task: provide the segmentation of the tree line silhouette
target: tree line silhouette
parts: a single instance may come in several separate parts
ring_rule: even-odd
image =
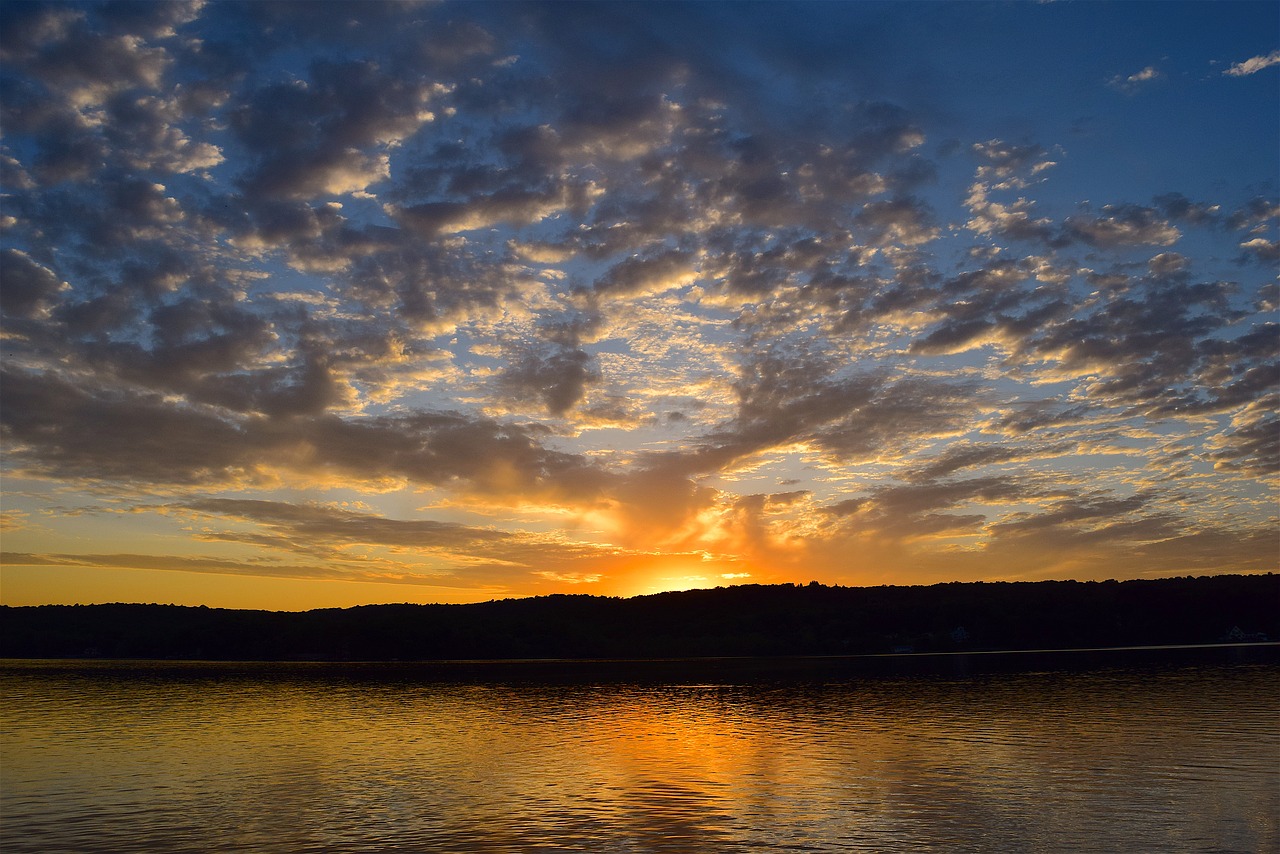
[[[688,657],[834,655],[1192,644],[1280,639],[1280,574],[1211,576],[1122,581],[971,582],[916,586],[846,587],[819,585],[747,585],[623,598],[582,595],[555,595],[463,605],[375,605],[292,613],[151,604],[0,606],[0,658],[135,658],[237,660],[401,661],[564,658],[642,659]]]

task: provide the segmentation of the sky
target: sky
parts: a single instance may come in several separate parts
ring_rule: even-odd
[[[3,429],[0,600],[9,605],[123,601],[291,610],[389,602],[466,602],[564,592],[620,596],[747,583],[926,584],[951,581],[1132,578],[1275,571],[1279,554],[1280,18],[1277,3],[439,3],[21,3],[0,5],[0,425]]]

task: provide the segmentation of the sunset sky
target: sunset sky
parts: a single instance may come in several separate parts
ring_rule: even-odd
[[[351,4],[171,3],[0,5],[0,133],[4,603],[153,602],[287,610],[384,602],[464,602],[559,592],[622,595],[742,583],[917,584],[943,581],[1125,578],[1276,570],[1280,218],[1280,33],[1276,3]]]

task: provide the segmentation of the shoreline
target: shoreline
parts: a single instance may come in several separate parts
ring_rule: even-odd
[[[594,658],[387,660],[246,660],[110,658],[0,658],[0,674],[70,674],[108,678],[255,678],[414,682],[601,684],[622,683],[704,685],[708,686],[777,681],[833,681],[908,678],[966,679],[975,677],[1043,673],[1076,673],[1111,670],[1159,671],[1191,667],[1280,666],[1280,641],[1234,643],[1158,645],[1073,649],[997,650],[913,653],[608,659]]]

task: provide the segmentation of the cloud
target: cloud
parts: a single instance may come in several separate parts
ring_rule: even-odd
[[[227,559],[168,555],[117,553],[111,554],[81,553],[31,553],[5,552],[0,555],[0,562],[7,566],[57,566],[159,570],[267,577],[337,580],[358,580],[352,574],[336,568],[320,565],[305,565],[240,561]]]
[[[978,180],[988,183],[992,190],[1020,189],[1026,187],[1030,178],[1056,165],[1049,157],[1049,153],[1043,146],[1034,143],[1016,144],[998,139],[993,139],[983,143],[974,143],[971,148],[980,163],[975,176]]]
[[[1014,240],[1048,240],[1052,234],[1052,221],[1047,218],[1034,218],[1032,212],[1035,203],[1023,198],[1007,204],[990,201],[982,185],[975,185],[967,200],[973,216],[965,225],[978,234],[992,234]]]
[[[1038,287],[1033,291],[1019,286],[1038,277],[1043,270],[1029,259],[1018,262],[999,258],[981,268],[956,275],[943,284],[943,290],[947,301],[934,312],[942,320],[927,333],[914,338],[909,352],[930,355],[958,353],[980,346],[990,345],[1007,352],[1016,352],[1024,346],[1024,340],[1070,314],[1070,307],[1060,289],[1053,284]]]
[[[983,444],[957,442],[949,447],[941,454],[916,469],[904,472],[904,479],[918,483],[928,483],[967,469],[1025,461],[1043,460],[1069,453],[1077,447],[1074,442],[1055,442],[1047,444],[1035,444],[1029,443],[1017,445]]]
[[[1276,50],[1264,56],[1258,55],[1232,65],[1222,72],[1227,76],[1249,76],[1274,65],[1280,64],[1280,50]]]
[[[922,538],[944,535],[951,537],[982,535],[985,539],[980,553],[993,560],[1016,553],[1027,555],[1068,554],[1097,548],[1116,549],[1145,546],[1187,533],[1181,522],[1172,514],[1151,508],[1153,496],[1144,494],[1118,496],[1099,491],[1082,492],[1049,483],[1040,478],[982,477],[946,483],[889,488],[876,493],[844,523],[865,532],[870,525],[881,533]],[[984,513],[943,512],[961,507],[977,507]],[[1029,511],[1011,508],[1030,503],[1044,505]]]
[[[538,222],[573,204],[570,192],[567,188],[559,188],[549,191],[514,187],[501,189],[491,194],[473,198],[465,202],[431,202],[409,207],[393,207],[388,211],[400,224],[425,236],[471,231],[503,223],[526,225]]]
[[[1164,78],[1164,74],[1153,66],[1147,66],[1131,75],[1117,74],[1107,81],[1108,86],[1128,94],[1132,94],[1145,86]]]
[[[6,370],[0,392],[4,401],[0,422],[15,448],[9,459],[28,474],[62,479],[162,485],[216,484],[227,487],[271,484],[280,475],[323,483],[329,479],[373,485],[383,481],[446,485],[494,497],[508,496],[513,500],[583,501],[597,494],[609,477],[582,457],[542,447],[540,428],[469,418],[457,413],[425,413],[346,420],[330,416],[303,417],[280,423],[259,416],[229,416],[209,407],[173,406],[157,393],[122,394],[119,390],[91,391],[48,377]]]
[[[47,314],[58,294],[69,286],[59,280],[52,270],[32,260],[25,252],[15,249],[5,249],[0,254],[0,269],[5,281],[5,287],[0,294],[0,309],[11,318],[29,317]]]
[[[105,140],[115,150],[126,153],[129,165],[136,169],[149,169],[178,174],[198,172],[216,167],[225,160],[222,148],[211,142],[194,140],[182,126],[188,119],[189,104],[183,103],[183,92],[179,91],[174,98],[165,99],[151,95],[123,95],[112,99],[108,104],[109,118],[104,133]]]
[[[1196,226],[1211,226],[1220,222],[1221,206],[1200,202],[1195,202],[1180,193],[1167,193],[1158,196],[1153,200],[1156,207],[1172,221],[1183,222]]]
[[[1280,418],[1277,414],[1280,397],[1273,392],[1280,380],[1280,370],[1271,371],[1267,385],[1272,391],[1245,405],[1233,416],[1230,429],[1210,441],[1208,456],[1217,468],[1228,471],[1238,471],[1261,476],[1274,476],[1280,472]]]
[[[930,224],[930,215],[922,203],[909,197],[866,204],[854,217],[854,223],[865,233],[867,242],[874,245],[896,244],[906,246],[916,246],[927,242],[938,236],[938,230]]]
[[[611,296],[649,296],[690,284],[698,278],[697,257],[692,253],[680,250],[669,250],[650,256],[632,256],[617,263],[595,282],[594,289],[595,294]]]
[[[1257,237],[1243,242],[1239,245],[1246,255],[1252,257],[1261,263],[1274,262],[1280,259],[1280,241],[1269,240],[1265,238]]]
[[[533,396],[542,400],[548,413],[554,416],[562,416],[583,398],[587,385],[600,379],[600,373],[590,365],[590,356],[581,348],[560,347],[542,354],[529,349],[520,357],[509,364],[502,374],[502,384],[518,398]]]
[[[998,433],[1008,432],[1016,436],[1048,428],[1077,426],[1088,422],[1091,408],[1086,402],[1080,402],[1073,405],[1060,400],[1023,400],[1006,410],[1002,411],[989,428]]]
[[[1064,232],[1067,237],[1095,246],[1109,248],[1138,245],[1168,246],[1178,241],[1182,232],[1158,215],[1153,208],[1136,205],[1108,205],[1103,207],[1099,216],[1084,215],[1068,217],[1064,220]]]
[[[1023,190],[1042,180],[1041,174],[1058,164],[1049,158],[1049,152],[1037,143],[1015,144],[997,139],[973,144],[971,150],[979,164],[975,172],[975,181],[970,187],[965,203],[972,216],[965,226],[978,234],[998,236],[1007,239],[1049,241],[1053,232],[1051,219],[1033,217],[1034,201],[1021,197],[1008,203],[991,198],[993,192]]]
[[[244,149],[257,160],[241,179],[250,199],[309,199],[318,196],[358,193],[389,176],[388,148],[398,144],[435,116],[427,107],[442,89],[426,81],[413,81],[386,74],[373,62],[333,62],[316,60],[309,70],[309,79],[261,87],[229,114],[230,124]]]
[[[395,520],[342,508],[312,504],[297,504],[251,499],[214,499],[210,498],[169,506],[165,510],[182,510],[252,522],[268,530],[275,546],[283,550],[326,555],[350,545],[383,545],[407,548],[452,551],[481,548],[518,539],[518,535],[493,530],[427,520],[409,521]],[[230,531],[204,536],[219,539],[238,540],[242,535]]]
[[[1180,389],[1192,384],[1202,357],[1192,343],[1229,323],[1234,311],[1229,307],[1228,286],[1221,283],[1173,284],[1151,282],[1146,293],[1117,295],[1095,313],[1069,319],[1032,336],[1027,348],[1058,360],[1064,368],[1096,376],[1088,390],[1093,401],[1112,401],[1151,405],[1174,398]]]

